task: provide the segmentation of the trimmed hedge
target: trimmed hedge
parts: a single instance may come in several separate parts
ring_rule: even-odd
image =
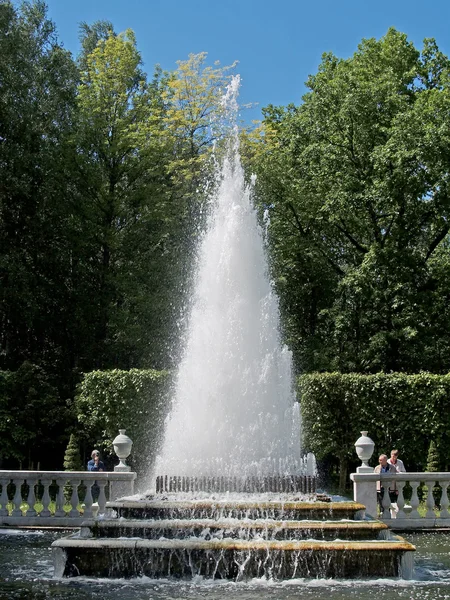
[[[408,470],[425,470],[430,442],[434,441],[441,458],[450,461],[450,375],[437,375],[426,373],[411,375],[401,373],[368,375],[332,373],[313,373],[298,377],[298,391],[301,404],[303,448],[314,452],[318,459],[336,457],[341,465],[342,485],[347,481],[347,464],[358,464],[354,444],[364,429],[376,443],[372,463],[376,463],[377,456],[382,452],[389,453],[392,448],[398,448]],[[106,454],[112,454],[112,441],[118,433],[119,427],[126,429],[133,442],[133,467],[147,471],[158,450],[164,419],[169,407],[168,396],[171,380],[168,371],[130,369],[126,370],[96,371],[86,374],[80,385],[75,407],[85,437],[94,446],[101,447]]]
[[[331,373],[317,373],[300,376],[298,383],[298,388],[301,405],[303,444],[305,448],[314,452],[318,459],[331,455],[338,458],[344,468],[348,460],[355,463],[356,456],[354,444],[364,429],[376,444],[371,464],[375,463],[379,453],[389,453],[391,449],[398,448],[407,470],[422,469],[426,467],[428,451],[431,439],[435,442],[441,457],[450,457],[450,375],[437,375],[426,373],[411,375],[401,373],[368,375]]]
[[[108,371],[94,371],[86,374],[79,387],[79,392],[75,402],[75,406],[78,419],[83,428],[83,434],[93,446],[101,448],[106,455],[113,453],[112,442],[117,435],[119,429],[126,429],[126,433],[133,440],[132,459],[133,468],[146,471],[156,455],[160,435],[168,406],[167,400],[170,381],[169,372],[164,371],[133,369],[126,371],[116,369]]]

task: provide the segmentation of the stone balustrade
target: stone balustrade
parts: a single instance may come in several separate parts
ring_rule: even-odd
[[[394,487],[398,492],[396,506],[392,507],[389,494],[385,493],[382,501],[383,511],[379,517],[393,529],[414,529],[450,527],[450,521],[448,487],[450,483],[450,472],[412,472],[392,474],[386,473],[382,474],[371,472],[358,472],[350,475],[354,488],[354,500],[366,505],[366,514],[377,518],[377,484],[378,480],[385,489]],[[419,512],[420,501],[418,492],[422,483],[427,488],[424,508]],[[437,485],[438,493],[434,497],[433,490]],[[408,491],[405,501],[405,487]]]
[[[104,513],[107,500],[113,500],[134,494],[134,483],[137,473],[118,471],[111,472],[61,471],[14,471],[0,470],[0,525],[14,526],[79,527],[82,521]]]

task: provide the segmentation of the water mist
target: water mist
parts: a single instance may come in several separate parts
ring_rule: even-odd
[[[251,189],[246,185],[239,153],[238,129],[236,124],[239,78],[234,76],[223,99],[227,115],[234,114],[234,124],[228,134],[226,155],[217,173],[218,184],[211,200],[213,207],[200,249],[186,345],[177,376],[173,406],[165,424],[164,442],[156,463],[155,474],[200,475],[263,475],[269,473],[297,473],[302,470],[300,455],[300,423],[298,407],[293,392],[290,351],[280,343],[278,302],[269,278],[262,234],[251,199]]]

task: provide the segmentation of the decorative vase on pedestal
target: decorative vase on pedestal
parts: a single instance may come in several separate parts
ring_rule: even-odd
[[[113,444],[114,450],[120,461],[118,465],[114,467],[114,471],[131,471],[131,467],[126,464],[125,460],[130,455],[133,442],[127,435],[125,435],[126,429],[119,429],[119,435],[113,440]]]
[[[369,466],[368,462],[373,454],[375,444],[371,438],[367,436],[368,432],[366,431],[362,431],[361,436],[355,443],[356,452],[358,456],[358,458],[362,461],[362,465],[357,469],[358,471],[362,470],[366,471],[368,470],[373,471],[373,469]]]

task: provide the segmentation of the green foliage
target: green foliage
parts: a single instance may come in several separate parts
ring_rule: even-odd
[[[260,210],[270,217],[267,228],[273,275],[280,296],[286,339],[294,349],[297,365],[304,371],[320,370],[353,372],[428,371],[445,373],[450,367],[448,345],[450,326],[448,291],[450,200],[447,165],[450,158],[450,136],[446,125],[450,108],[449,62],[432,40],[425,40],[422,54],[399,32],[391,28],[383,38],[363,40],[354,55],[345,60],[325,53],[317,73],[307,80],[309,90],[300,106],[267,107],[262,131],[250,151],[250,168],[257,173],[255,194]]]
[[[58,374],[61,384],[69,386],[70,373],[61,373],[72,361],[70,342],[74,332],[72,300],[78,285],[72,277],[74,273],[73,249],[78,223],[74,214],[79,180],[73,166],[74,152],[69,140],[75,117],[75,98],[78,73],[70,54],[58,44],[53,23],[47,19],[45,3],[39,2],[24,3],[18,12],[10,2],[0,2],[0,140],[0,178],[2,182],[0,189],[0,320],[2,327],[0,338],[0,368],[16,370],[25,359],[44,366],[46,370]]]
[[[440,464],[441,463],[438,449],[436,444],[434,440],[431,440],[428,451],[427,460],[426,471],[433,472],[437,472],[441,471]],[[431,490],[433,495],[434,501],[436,507],[440,508],[440,499],[442,491],[441,491],[440,487],[435,485]],[[418,491],[420,496],[421,493],[424,500],[430,492],[430,487],[425,485],[421,484]]]
[[[437,375],[426,373],[409,375],[398,373],[369,375],[330,373],[301,375],[298,389],[301,400],[303,442],[306,448],[312,450],[320,460],[327,455],[355,461],[354,443],[360,436],[361,431],[366,430],[375,443],[374,457],[383,452],[389,454],[390,448],[398,448],[408,470],[424,470],[426,464],[430,438],[435,440],[443,455],[448,455],[450,451],[450,432],[448,426],[450,419],[450,375]]]
[[[117,34],[108,20],[80,26],[81,55],[76,63],[60,43],[42,0],[20,3],[0,1],[0,239],[0,368],[12,379],[26,360],[40,367],[35,373],[43,414],[36,420],[37,426],[51,415],[59,429],[52,433],[57,453],[53,467],[57,469],[75,416],[67,410],[82,374],[95,369],[146,367],[171,368],[178,359],[181,317],[190,286],[191,269],[201,228],[198,217],[205,214],[203,188],[215,137],[211,133],[211,121],[222,114],[221,92],[229,76],[227,68],[207,67],[204,52],[179,63],[174,73],[165,73],[157,66],[152,79],[147,81],[133,31]],[[7,432],[0,455],[25,460],[34,435],[25,415],[16,416],[9,389],[3,396],[1,409],[5,415],[0,427]],[[107,427],[95,432],[94,439],[112,439],[117,432],[102,436]],[[41,373],[53,389],[49,396],[41,384]],[[35,460],[41,460],[39,438]],[[9,432],[10,423],[17,423],[16,432]],[[44,436],[43,446],[50,451],[51,445]]]
[[[81,151],[79,161],[89,183],[90,204],[86,237],[91,245],[93,260],[90,269],[95,287],[92,309],[95,316],[92,336],[98,368],[123,368],[152,366],[162,368],[171,367],[179,337],[177,325],[184,301],[199,232],[198,217],[202,212],[204,173],[214,138],[208,136],[211,118],[221,107],[219,89],[227,79],[223,70],[203,67],[204,55],[193,55],[171,75],[156,69],[151,84],[141,69],[141,59],[132,30],[117,35],[104,23],[97,23],[91,28],[83,26],[83,53],[80,61],[81,77],[77,99],[80,118],[75,140]],[[151,331],[152,344],[147,343]]]
[[[174,158],[170,165],[176,179],[181,177],[197,186],[211,167],[210,159],[214,142],[218,140],[223,132],[220,124],[226,115],[222,99],[225,88],[231,77],[231,72],[237,64],[221,67],[217,61],[213,67],[207,65],[207,52],[196,54],[190,54],[188,60],[178,61],[178,67],[168,79],[164,95],[168,107],[164,118],[165,124],[175,146]]]
[[[63,406],[57,390],[52,384],[48,374],[39,366],[24,362],[17,371],[0,371],[0,459],[14,459],[31,468],[44,455],[48,455],[60,447],[70,416],[68,408]],[[58,464],[52,464],[53,468],[57,468]]]
[[[206,212],[205,192],[213,144],[220,148],[220,128],[210,128],[224,118],[221,96],[232,67],[208,66],[205,53],[189,56],[172,74],[157,69],[148,82],[132,30],[118,35],[109,21],[81,25],[81,53],[77,64],[59,42],[43,1],[0,4],[0,366],[0,457],[23,461],[63,448],[77,412],[87,440],[107,450],[119,427],[126,427],[135,444],[135,454],[143,455],[146,442],[154,455],[166,405],[167,369],[176,364],[180,317],[189,292],[191,267]],[[267,107],[263,126],[246,139],[247,168],[257,174],[255,196],[261,215],[268,213],[267,229],[273,279],[280,296],[284,333],[301,370],[388,371],[418,372],[422,369],[443,373],[450,369],[450,308],[448,282],[450,275],[450,194],[448,189],[450,84],[449,62],[433,40],[425,40],[421,54],[401,33],[391,29],[381,40],[364,40],[354,55],[344,61],[328,53],[308,83],[309,91],[300,107]],[[350,374],[342,396],[341,376],[333,373],[317,399],[304,378],[301,385],[325,412],[304,412],[307,442],[320,454],[330,453],[349,461],[358,430],[368,428],[378,444],[400,447],[406,460],[423,464],[428,448],[426,436],[436,441],[442,457],[449,454],[446,378],[438,381],[423,373],[413,380],[377,375],[371,384]],[[86,373],[75,405],[68,403],[82,374]],[[89,371],[112,368],[132,369],[128,371]],[[150,365],[162,371],[136,371]],[[406,443],[415,439],[414,452]],[[394,406],[397,422],[390,419]]]
[[[77,438],[75,434],[71,434],[66,450],[64,457],[64,461],[63,465],[65,470],[70,471],[79,471],[84,470],[84,466],[82,462],[79,447]]]
[[[441,471],[441,462],[438,449],[434,440],[431,440],[428,451],[427,460],[426,471],[431,472],[437,472]]]
[[[133,465],[145,471],[155,457],[164,420],[168,407],[167,396],[170,384],[169,373],[165,371],[145,370],[132,369],[128,371],[114,370],[109,371],[96,371],[86,374],[79,387],[79,394],[76,399],[75,408],[84,434],[89,440],[92,447],[102,448],[105,454],[112,454],[112,441],[118,434],[119,429],[126,429],[127,434],[133,441]]]

